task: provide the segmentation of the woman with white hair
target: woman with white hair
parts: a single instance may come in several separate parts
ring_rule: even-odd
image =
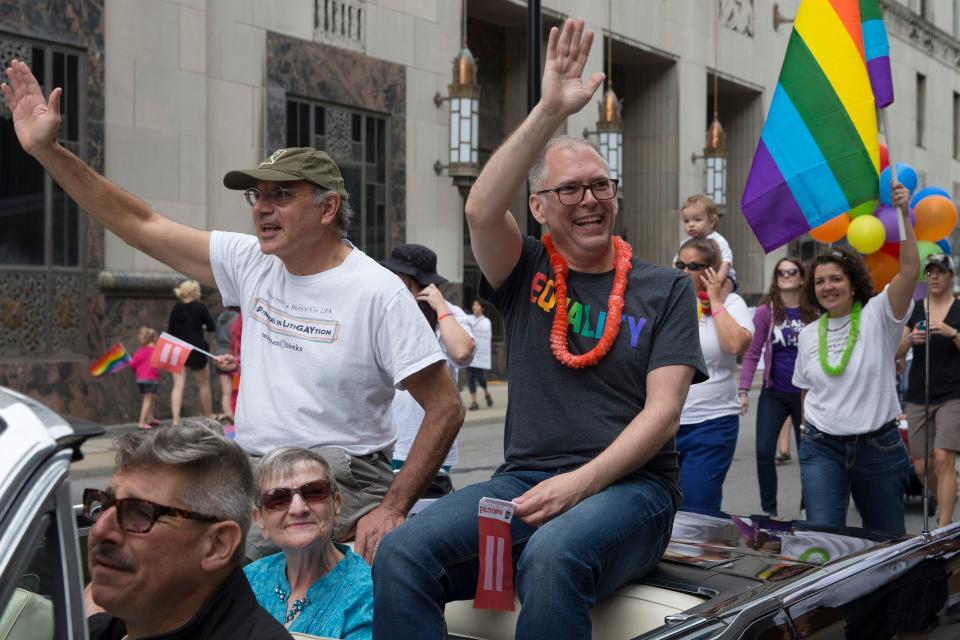
[[[194,280],[186,280],[173,290],[179,300],[171,311],[167,329],[168,333],[206,351],[210,348],[204,336],[204,331],[215,331],[215,325],[212,317],[206,306],[200,301],[201,291],[199,283]],[[212,414],[212,403],[209,376],[207,369],[207,356],[192,350],[186,362],[186,367],[191,370],[198,387],[203,414],[208,415]],[[173,385],[171,396],[172,423],[177,426],[180,422],[182,402],[186,378],[186,370],[173,374]]]
[[[263,456],[256,468],[257,497],[253,517],[263,537],[277,545],[282,551],[249,564],[244,570],[259,604],[292,632],[355,640],[369,639],[372,633],[373,607],[371,568],[347,546],[332,542],[332,535],[341,506],[341,499],[333,472],[325,458],[313,450],[296,447],[281,447]]]

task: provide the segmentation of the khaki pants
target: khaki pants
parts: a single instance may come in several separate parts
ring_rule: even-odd
[[[341,540],[344,535],[351,532],[358,520],[380,504],[388,491],[393,480],[394,474],[388,458],[383,452],[358,457],[352,456],[339,447],[319,447],[314,449],[323,456],[333,470],[342,502],[339,518],[334,528],[334,540]],[[248,559],[252,561],[278,552],[279,548],[270,541],[264,539],[258,527],[254,523],[247,538],[246,553]],[[251,465],[256,469],[260,456],[250,456]]]

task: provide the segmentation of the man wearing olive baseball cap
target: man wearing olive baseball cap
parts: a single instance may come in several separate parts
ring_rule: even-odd
[[[278,149],[252,170],[230,171],[224,178],[225,187],[241,191],[251,207],[255,235],[195,229],[162,216],[139,199],[98,174],[57,142],[62,89],[54,89],[47,100],[26,63],[12,60],[2,91],[21,145],[88,214],[130,244],[181,273],[220,290],[225,306],[240,305],[243,315],[243,368],[236,417],[236,440],[249,455],[261,455],[278,446],[293,445],[318,448],[330,461],[343,495],[339,539],[356,535],[356,550],[371,562],[380,537],[403,521],[408,510],[433,479],[461,424],[465,410],[444,365],[445,359],[415,303],[399,279],[345,240],[351,216],[341,171],[326,153],[309,148]],[[396,436],[389,413],[395,388],[406,388],[426,410],[419,437],[401,473],[394,480],[389,461]]]

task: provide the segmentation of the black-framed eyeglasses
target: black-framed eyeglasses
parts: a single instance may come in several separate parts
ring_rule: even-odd
[[[289,189],[283,186],[279,186],[264,190],[256,188],[250,188],[243,191],[243,195],[248,203],[251,207],[255,206],[256,202],[262,198],[266,200],[268,203],[280,206],[286,205],[294,199],[294,194],[303,193],[304,190]]]
[[[297,488],[277,488],[268,490],[258,496],[257,505],[267,510],[272,511],[287,509],[292,502],[294,494],[299,495],[305,503],[314,503],[324,501],[332,495],[332,489],[330,483],[324,480],[319,480],[306,483]]]
[[[555,193],[561,203],[566,206],[574,206],[581,203],[588,188],[596,200],[609,200],[616,197],[618,185],[618,179],[602,178],[588,184],[569,184],[549,189],[539,190],[535,194]]]
[[[126,498],[118,499],[100,490],[89,488],[84,490],[82,497],[83,505],[83,514],[95,523],[110,507],[116,507],[118,523],[123,530],[134,533],[148,533],[160,517],[167,516],[212,523],[223,521],[223,518],[199,513],[189,510],[165,506],[149,501],[137,498]]]
[[[777,269],[776,272],[779,277],[791,277],[795,276],[799,274],[799,269],[794,267],[795,268]]]
[[[706,264],[697,262],[689,262],[685,263],[677,259],[674,264],[675,267],[680,270],[687,270],[697,272],[705,269],[711,266]]]

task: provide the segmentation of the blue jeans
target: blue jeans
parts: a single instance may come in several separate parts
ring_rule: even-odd
[[[516,631],[516,638],[591,638],[590,611],[594,604],[629,581],[638,579],[657,565],[669,540],[675,509],[670,489],[658,480],[634,475],[617,482],[536,529],[515,518],[511,524],[512,550],[516,592],[522,605]],[[478,502],[482,496],[510,500],[556,474],[551,472],[515,471],[497,474],[488,481],[471,485],[442,498],[382,538],[373,566],[374,588],[374,639],[445,638],[447,634],[443,611],[445,602],[474,598],[478,575]]]
[[[881,435],[866,437],[856,442],[841,442],[818,430],[815,426],[805,423],[799,451],[803,497],[806,508],[806,519],[810,524],[837,527],[845,526],[849,500],[851,493],[865,528],[896,535],[903,534],[905,530],[902,496],[906,491],[912,469],[905,446],[896,428]]]
[[[683,495],[681,509],[707,513],[719,513],[721,509],[723,483],[735,452],[739,426],[739,416],[735,414],[693,424],[681,425],[676,440],[680,464],[680,482]]]
[[[780,431],[786,418],[791,417],[798,448],[800,440],[801,406],[800,393],[789,393],[770,388],[762,388],[758,402],[756,424],[756,461],[758,482],[762,509],[765,513],[774,514],[778,511],[777,498],[778,480],[775,459]]]

